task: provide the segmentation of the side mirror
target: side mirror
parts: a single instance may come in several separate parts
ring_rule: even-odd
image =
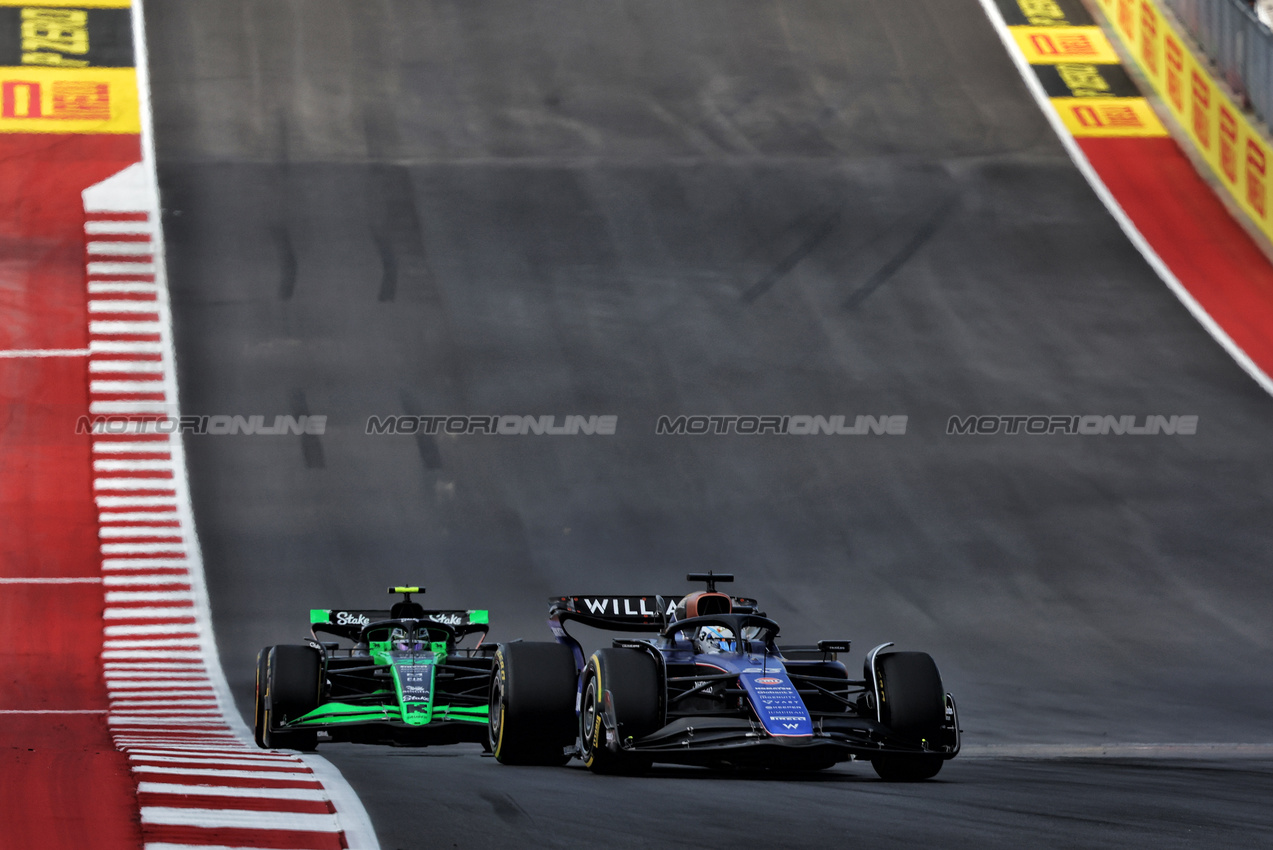
[[[830,654],[850,652],[851,644],[851,640],[819,640],[816,645],[819,651]]]

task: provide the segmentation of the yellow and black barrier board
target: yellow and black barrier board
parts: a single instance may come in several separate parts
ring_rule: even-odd
[[[1118,55],[1100,28],[1094,26],[1039,27],[1019,26],[1009,28],[1022,53],[1030,64],[1052,64],[1064,62],[1084,62],[1114,64],[1119,62]]]
[[[1051,99],[1052,104],[1073,136],[1078,137],[1157,137],[1167,135],[1167,131],[1145,98],[1101,98],[1091,97],[1069,98],[1060,97]]]
[[[995,0],[1006,22],[1010,26],[1054,27],[1075,26],[1093,26],[1095,22],[1080,0]]]
[[[101,9],[107,8],[128,9],[132,6],[131,0],[0,0],[0,7],[47,7],[52,8]]]
[[[140,133],[139,101],[135,69],[131,68],[65,68],[33,67],[0,67],[0,133],[46,133],[113,134]]]
[[[104,67],[130,67],[134,65],[131,14],[129,8],[80,8],[31,5],[21,6],[2,5],[0,9],[0,66],[39,66],[65,68]]]
[[[1124,68],[1120,65],[1085,63],[1059,63],[1055,64],[1031,66],[1050,98],[1122,98],[1141,97],[1141,92]]]
[[[996,0],[1017,46],[1041,83],[1060,119],[1074,137],[1152,137],[1169,134],[1135,83],[1122,66],[1116,50],[1080,0]]]

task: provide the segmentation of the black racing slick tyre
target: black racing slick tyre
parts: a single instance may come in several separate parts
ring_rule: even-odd
[[[610,647],[593,653],[584,672],[579,719],[582,758],[586,766],[597,774],[637,774],[648,770],[653,762],[649,757],[630,752],[621,747],[624,742],[650,734],[659,728],[659,689],[661,685],[655,660],[642,650]],[[607,710],[611,711],[616,729],[607,729],[605,718]]]
[[[940,738],[945,717],[945,691],[936,664],[928,654],[920,652],[896,652],[879,656],[876,660],[876,674],[879,680],[881,721],[896,735],[920,746],[935,742]],[[877,756],[870,761],[880,778],[889,781],[917,781],[931,778],[940,771],[944,761],[941,755],[915,754],[892,754]]]
[[[278,728],[286,722],[300,717],[319,706],[322,682],[322,659],[318,650],[308,646],[285,645],[272,647],[262,651],[265,661],[263,673],[264,695],[258,710],[261,715],[257,743],[267,748],[313,751],[317,746],[317,730],[286,730]]]
[[[499,645],[495,655],[489,716],[489,741],[491,750],[500,764],[523,765],[563,765],[571,759],[566,749],[575,742],[575,701],[578,681],[573,652],[569,647],[556,643],[519,641]]]

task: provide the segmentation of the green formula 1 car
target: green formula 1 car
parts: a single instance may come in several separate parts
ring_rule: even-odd
[[[387,611],[321,609],[311,611],[311,640],[305,645],[283,645],[264,648],[258,656],[254,729],[256,743],[263,748],[315,749],[321,731],[335,741],[421,746],[462,742],[488,743],[487,727],[496,647],[482,645],[489,626],[486,610],[427,610],[410,596],[424,592],[423,587],[391,587],[388,592],[404,596]],[[470,635],[480,636],[472,647],[459,646]]]

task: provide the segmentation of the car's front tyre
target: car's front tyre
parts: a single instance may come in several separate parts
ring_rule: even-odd
[[[895,652],[878,656],[875,662],[879,691],[881,721],[897,736],[919,747],[935,743],[942,738],[945,715],[945,693],[940,674],[931,656],[921,652]],[[918,781],[931,778],[941,770],[944,760],[940,755],[919,752],[881,755],[871,759],[872,766],[881,779],[888,781]]]
[[[262,651],[263,665],[258,660],[258,682],[256,720],[254,735],[259,747],[311,751],[317,748],[317,731],[308,729],[286,730],[279,728],[288,721],[297,719],[318,707],[321,697],[322,675],[322,660],[319,651],[309,646],[284,645],[270,647]]]

